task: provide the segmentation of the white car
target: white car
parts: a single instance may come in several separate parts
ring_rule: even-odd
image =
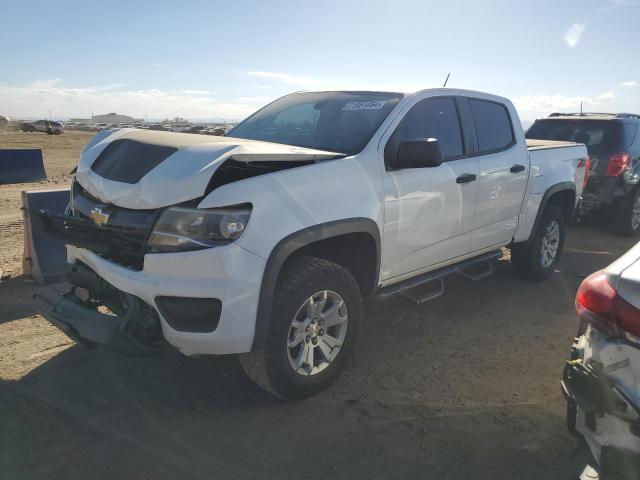
[[[62,123],[54,121],[44,120],[37,120],[39,121],[28,122],[22,123],[22,130],[25,132],[41,132],[49,134],[59,135],[64,133],[64,127]]]
[[[572,348],[571,360],[566,364],[562,386],[568,402],[567,415],[569,429],[583,435],[601,468],[601,477],[619,480],[640,478],[640,242],[622,257],[606,268],[591,275],[582,282],[576,296],[576,308],[581,320],[578,336]]]
[[[516,270],[533,279],[543,279],[552,274],[562,251],[566,225],[582,192],[588,158],[584,144],[537,141],[527,146],[518,116],[511,102],[498,96],[464,90],[434,89],[408,94],[389,92],[306,92],[285,96],[261,109],[221,137],[126,129],[98,134],[83,150],[67,215],[32,212],[45,230],[66,240],[74,292],[62,298],[53,292],[43,300],[42,314],[81,342],[106,344],[115,350],[148,353],[164,340],[187,355],[238,354],[248,374],[263,387],[285,398],[302,398],[326,388],[342,371],[353,347],[363,314],[363,303],[372,296],[398,294],[419,303],[443,293],[443,277],[455,271],[477,279],[490,272],[501,247],[510,246]],[[90,307],[105,304],[116,315],[105,315]]]

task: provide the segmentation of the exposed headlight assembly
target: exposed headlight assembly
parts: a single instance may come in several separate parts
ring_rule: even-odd
[[[177,207],[172,207],[165,210],[157,221],[148,241],[148,249],[149,253],[174,252],[203,249],[229,243],[239,238],[246,226],[251,212],[251,207],[239,207],[208,209],[196,209]]]

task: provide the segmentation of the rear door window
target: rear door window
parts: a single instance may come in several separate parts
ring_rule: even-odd
[[[507,148],[515,142],[513,130],[509,113],[505,106],[497,102],[474,99],[469,99],[469,104],[474,122],[478,141],[478,148],[480,154],[502,150]]]
[[[397,144],[402,141],[420,138],[434,138],[439,140],[445,160],[457,158],[464,154],[462,135],[457,109],[453,98],[444,97],[442,98],[430,98],[422,100],[412,107],[402,120],[389,143]]]

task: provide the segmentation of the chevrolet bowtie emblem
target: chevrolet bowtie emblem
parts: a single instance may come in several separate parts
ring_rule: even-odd
[[[103,211],[99,208],[93,208],[90,213],[90,217],[97,226],[101,226],[105,225],[108,221],[110,216],[108,213],[103,213]]]

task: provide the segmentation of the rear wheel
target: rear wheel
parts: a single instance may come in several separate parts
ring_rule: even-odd
[[[620,217],[618,220],[617,229],[620,234],[627,236],[635,236],[640,230],[640,189],[636,189],[631,196]]]
[[[274,299],[273,313],[264,349],[241,355],[240,360],[247,375],[262,388],[279,397],[291,400],[300,399],[319,393],[335,381],[344,368],[353,348],[358,330],[362,308],[362,302],[358,286],[352,275],[342,266],[323,259],[312,257],[303,257],[292,260],[287,266],[280,279]]]
[[[543,214],[540,222],[532,235],[531,241],[527,244],[516,244],[511,249],[511,260],[517,272],[524,277],[535,280],[542,280],[548,278],[553,272],[559,260],[564,244],[566,226],[562,211],[556,206],[550,206]]]

